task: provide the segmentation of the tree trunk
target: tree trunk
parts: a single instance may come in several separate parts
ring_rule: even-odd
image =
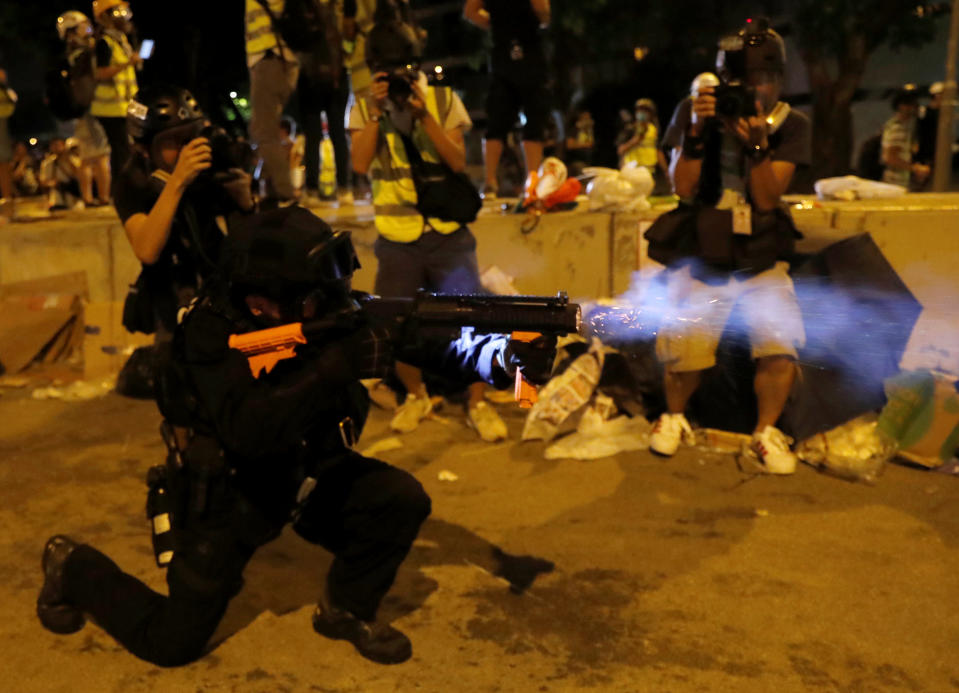
[[[850,100],[838,94],[834,84],[813,88],[813,113],[812,168],[813,180],[828,177],[846,175],[853,169],[852,155],[853,135],[851,107]]]

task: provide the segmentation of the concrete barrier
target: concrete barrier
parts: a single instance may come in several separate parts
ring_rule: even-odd
[[[959,250],[959,195],[914,194],[896,200],[859,202],[822,202],[806,198],[789,198],[790,209],[804,237],[799,250],[810,253],[851,235],[868,232],[924,308],[902,363],[905,368],[928,367],[959,373],[959,272],[956,267]],[[628,288],[633,273],[640,268],[655,266],[648,258],[643,233],[664,208],[633,214],[578,211],[544,214],[530,232],[523,232],[530,220],[524,215],[508,214],[487,206],[471,228],[477,239],[480,269],[494,265],[515,278],[515,285],[521,293],[549,295],[565,289],[572,298],[589,299],[620,294]],[[0,284],[81,270],[87,272],[91,304],[102,304],[94,312],[117,324],[110,327],[104,341],[127,344],[119,326],[119,306],[140,268],[112,209],[67,214],[58,219],[6,225],[0,232]],[[376,235],[370,206],[351,206],[343,209],[319,208],[314,211],[334,227],[352,231],[362,268],[353,281],[357,289],[372,291],[377,264],[373,251]]]

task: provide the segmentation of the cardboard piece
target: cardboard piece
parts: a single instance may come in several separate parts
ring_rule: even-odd
[[[0,363],[4,372],[10,374],[19,372],[35,361],[50,363],[65,359],[79,347],[83,332],[83,302],[87,294],[86,273],[79,272],[8,284],[0,286]]]
[[[888,400],[880,415],[879,429],[897,441],[900,449],[900,456],[911,462],[932,468],[941,466],[953,456],[959,446],[959,393],[955,379],[937,373],[923,371],[906,371],[886,380],[885,387]]]

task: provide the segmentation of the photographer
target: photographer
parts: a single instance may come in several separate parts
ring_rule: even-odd
[[[175,325],[178,308],[189,303],[216,263],[225,227],[224,217],[232,212],[253,210],[249,175],[240,168],[235,149],[223,131],[210,128],[190,92],[177,87],[161,86],[147,91],[130,104],[127,119],[129,134],[134,143],[134,155],[117,179],[115,206],[135,255],[144,266],[136,290],[124,310],[124,325],[132,331],[156,332],[158,342],[168,338]],[[210,134],[217,142],[211,147]]]
[[[446,293],[476,293],[481,291],[476,253],[476,241],[466,224],[425,217],[417,210],[417,192],[411,171],[411,159],[417,156],[427,162],[443,162],[454,171],[465,170],[464,131],[472,125],[461,99],[448,87],[428,86],[425,75],[418,69],[419,43],[415,30],[392,13],[390,4],[380,3],[376,24],[368,36],[367,51],[374,74],[370,95],[355,104],[350,115],[353,168],[361,174],[371,173],[377,239],[374,248],[378,263],[374,292],[387,297],[412,297],[421,289]],[[408,393],[390,425],[398,432],[412,432],[431,411],[432,405],[418,368],[397,362],[396,374]],[[469,388],[468,422],[485,441],[505,439],[508,430],[498,413],[483,400],[484,385],[478,382]]]
[[[679,104],[664,140],[673,146],[671,173],[674,190],[682,200],[680,208],[662,217],[647,232],[651,257],[667,265],[668,290],[674,301],[674,312],[657,337],[657,354],[664,364],[667,412],[656,421],[651,437],[651,450],[667,456],[675,453],[681,441],[688,440],[692,430],[684,415],[687,403],[699,385],[702,371],[713,366],[718,342],[736,305],[743,316],[741,330],[748,338],[756,364],[755,390],[759,415],[748,451],[767,473],[790,474],[797,466],[788,438],[775,427],[785,405],[795,377],[796,348],[804,342],[804,331],[786,260],[792,253],[797,232],[780,202],[798,167],[810,163],[810,120],[779,100],[785,68],[785,46],[780,36],[761,22],[750,22],[736,34],[722,39],[716,63],[721,79],[707,73],[695,80],[693,98]]]

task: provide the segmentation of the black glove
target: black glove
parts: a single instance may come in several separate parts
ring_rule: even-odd
[[[535,384],[543,384],[550,379],[556,355],[556,335],[542,335],[529,342],[510,339],[504,351],[505,370],[512,377],[518,367],[527,380]]]
[[[351,356],[355,377],[359,379],[378,378],[386,377],[391,371],[394,365],[393,336],[386,327],[364,327],[356,330],[350,338]]]

